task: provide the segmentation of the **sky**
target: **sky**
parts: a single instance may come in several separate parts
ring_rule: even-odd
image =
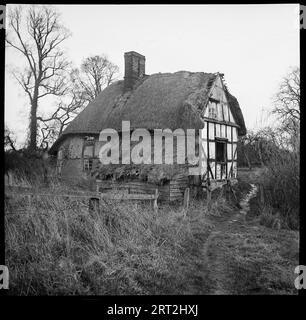
[[[135,51],[146,56],[146,74],[173,72],[184,70],[195,72],[219,72],[223,73],[230,92],[238,99],[248,129],[255,129],[267,124],[267,113],[272,107],[274,94],[276,93],[281,80],[294,66],[299,66],[300,57],[299,52],[300,41],[299,36],[299,4],[274,4],[272,5],[110,5],[58,5],[54,6],[61,14],[63,24],[71,31],[72,35],[63,45],[68,57],[76,66],[80,65],[83,59],[91,55],[106,54],[111,61],[119,66],[120,72],[119,79],[123,79],[124,67],[124,52]],[[16,66],[22,67],[25,61],[13,48],[6,48],[5,97],[5,122],[16,135],[18,144],[25,143],[30,107],[28,98],[8,71]],[[55,107],[50,102],[41,100],[40,108],[43,114],[50,114]],[[8,9],[15,5],[7,5]]]

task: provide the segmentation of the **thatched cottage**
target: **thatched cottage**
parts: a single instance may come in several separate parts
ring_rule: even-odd
[[[118,81],[109,86],[74,119],[50,149],[50,153],[57,156],[57,172],[64,177],[71,177],[75,178],[92,176],[104,180],[140,181],[170,190],[175,181],[185,181],[181,188],[191,183],[201,185],[211,181],[224,181],[228,179],[235,179],[237,174],[237,147],[238,137],[246,134],[244,119],[237,99],[230,94],[224,82],[223,74],[213,73],[179,71],[174,73],[160,73],[149,75],[145,75],[145,57],[133,51],[125,53],[125,73],[124,80]],[[130,121],[130,131],[140,128],[146,128],[152,135],[155,129],[195,129],[201,140],[200,148],[203,156],[199,159],[201,169],[198,176],[190,177],[185,166],[170,165],[166,164],[158,165],[115,165],[102,165],[99,160],[99,151],[101,147],[99,136],[102,129],[109,128],[117,130],[121,137],[122,121]],[[170,194],[167,190],[165,197],[171,200]]]

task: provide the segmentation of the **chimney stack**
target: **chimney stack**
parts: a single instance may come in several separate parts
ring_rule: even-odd
[[[142,78],[145,74],[145,56],[142,55],[134,51],[129,51],[131,52],[127,52],[124,54],[125,64],[125,65],[124,87],[126,91],[131,90],[132,90],[134,86],[138,79]]]

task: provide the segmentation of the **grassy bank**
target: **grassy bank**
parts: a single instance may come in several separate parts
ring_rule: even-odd
[[[62,294],[164,294],[183,293],[186,283],[192,281],[190,274],[194,268],[193,264],[209,231],[210,226],[205,220],[205,212],[200,210],[190,210],[191,214],[184,218],[181,206],[175,208],[166,206],[154,213],[150,204],[144,204],[128,202],[103,202],[101,214],[89,214],[86,203],[79,200],[71,200],[60,198],[41,198],[33,199],[30,205],[24,200],[16,198],[7,202],[5,223],[6,239],[6,262],[10,271],[10,293],[19,295]]]
[[[15,197],[6,200],[5,217],[6,264],[10,272],[10,295],[70,295],[179,294],[296,294],[293,283],[295,275],[293,271],[298,264],[298,232],[284,229],[274,230],[261,224],[261,216],[253,211],[261,208],[252,204],[257,198],[251,200],[251,209],[246,222],[232,200],[227,200],[217,191],[213,196],[209,212],[205,199],[191,201],[187,216],[184,216],[182,205],[162,206],[155,213],[150,203],[110,201],[103,202],[100,214],[88,212],[88,203],[78,199],[34,197],[29,204],[26,199]],[[255,182],[248,172],[244,178],[234,188],[238,199],[250,191],[250,182]],[[66,193],[72,188],[59,183],[55,184],[51,183],[48,187],[49,192]],[[30,182],[21,179],[27,186]]]

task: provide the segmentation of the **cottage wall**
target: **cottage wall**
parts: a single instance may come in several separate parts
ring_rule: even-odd
[[[84,141],[83,137],[67,137],[60,146],[58,150],[57,158],[57,170],[60,175],[64,177],[70,177],[77,178],[84,177],[83,167],[83,163],[82,154],[84,145]]]
[[[81,137],[67,137],[63,142],[59,148],[59,150],[58,152],[62,151],[63,153],[63,158],[76,159],[81,159],[82,157],[82,152],[84,143],[84,139]]]
[[[61,176],[64,177],[70,177],[74,179],[84,177],[82,160],[80,159],[66,159],[64,163],[61,172]]]
[[[203,157],[201,159],[201,174],[205,181],[209,175],[209,179],[218,180],[236,177],[237,165],[237,157],[236,153],[237,145],[237,128],[233,125],[228,125],[217,123],[212,119],[205,121],[205,127],[201,131]],[[76,178],[79,177],[85,178],[94,170],[98,169],[101,165],[99,158],[99,153],[100,149],[105,142],[98,141],[96,136],[93,141],[87,141],[84,137],[80,136],[78,137],[67,137],[59,148],[57,164],[58,172],[63,176]],[[221,168],[221,164],[216,162],[216,139],[223,138],[226,142],[227,162],[225,171]],[[181,149],[182,145],[177,143],[177,137],[173,137],[173,163],[178,164],[177,150],[179,149],[182,154],[187,154],[187,139],[185,139],[185,151]],[[154,164],[154,138],[152,132],[151,139],[151,163]],[[198,144],[196,143],[192,152],[197,158],[199,155]],[[121,150],[121,138],[119,141],[119,163],[121,164],[122,157]],[[162,163],[165,164],[165,148],[163,143],[162,148]],[[195,176],[190,181],[196,184],[200,183],[200,177]],[[85,162],[90,160],[90,170],[86,169]],[[92,146],[88,149],[93,151],[91,156],[85,146]],[[135,145],[139,142],[131,142],[131,151]],[[198,130],[196,130],[196,138],[196,142],[198,138]],[[194,167],[198,168],[198,164]],[[210,170],[207,169],[210,165]]]
[[[223,87],[222,80],[218,77],[213,88],[212,89],[208,104],[204,114],[205,126],[201,133],[202,139],[203,141],[202,148],[204,156],[202,163],[204,180],[222,180],[236,178],[237,176],[237,154],[238,132],[238,126],[234,119],[227,100]],[[220,161],[218,158],[218,147],[222,146],[224,153],[224,160]]]

